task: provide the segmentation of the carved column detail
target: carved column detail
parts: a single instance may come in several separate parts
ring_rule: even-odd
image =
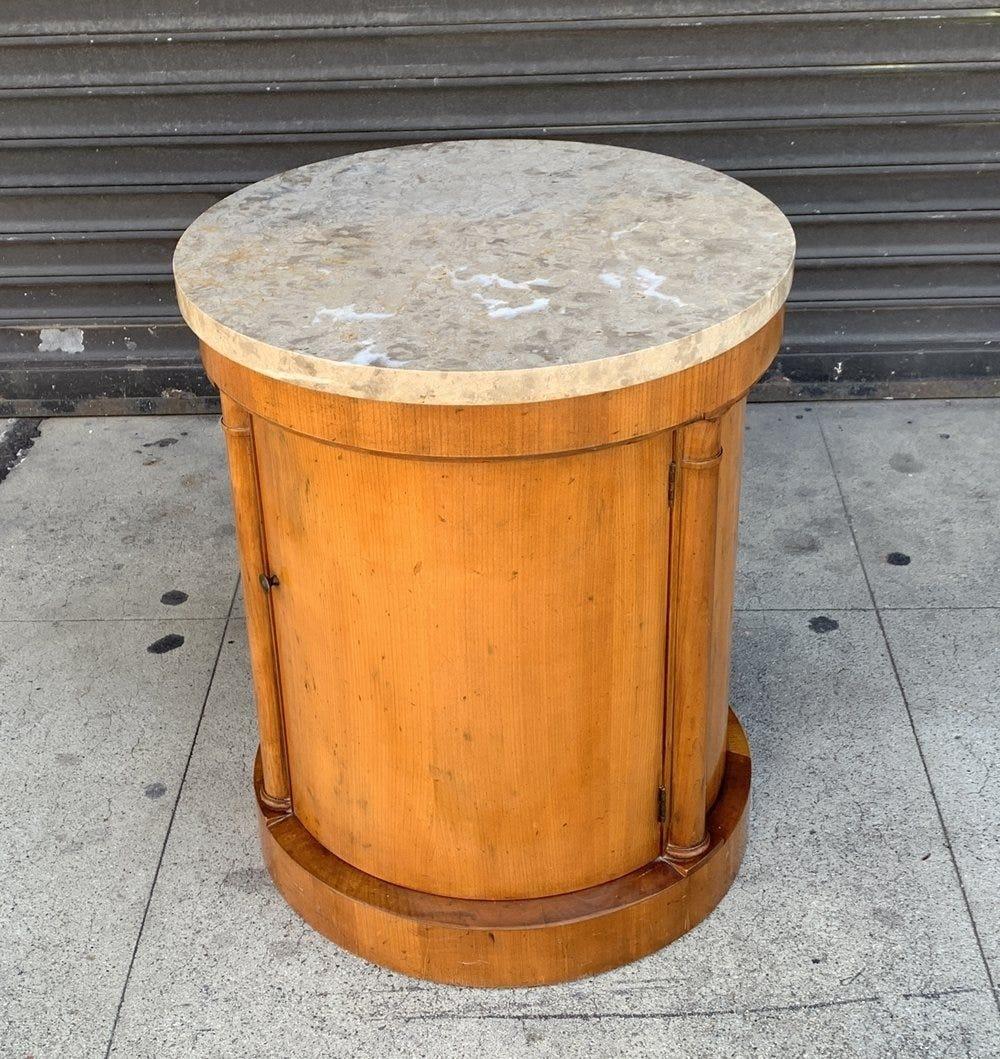
[[[675,469],[674,503],[672,516],[667,675],[667,712],[665,776],[669,777],[663,853],[672,860],[693,859],[707,848],[706,813],[707,762],[706,727],[712,689],[713,625],[720,461],[722,457],[719,419],[694,421],[676,432],[674,453]]]
[[[244,408],[222,392],[222,426],[226,440],[236,529],[240,556],[252,674],[259,724],[260,750],[263,778],[263,798],[271,809],[286,809],[290,807],[290,791],[269,591],[275,579],[268,568],[262,528],[260,502],[251,417]]]

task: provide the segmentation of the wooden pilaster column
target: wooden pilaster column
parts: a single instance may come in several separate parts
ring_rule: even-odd
[[[671,860],[689,860],[707,849],[706,810],[707,763],[706,736],[711,694],[713,626],[719,475],[722,454],[719,419],[699,420],[678,430],[675,437],[675,473],[671,543],[671,576],[667,676],[667,714],[665,775],[669,777],[664,833],[664,854]]]
[[[236,529],[240,557],[252,675],[258,715],[264,800],[271,809],[286,809],[290,807],[290,791],[269,594],[272,582],[264,546],[251,417],[244,408],[222,392],[222,426],[226,440]]]

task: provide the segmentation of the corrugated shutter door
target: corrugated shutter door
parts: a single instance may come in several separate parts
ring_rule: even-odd
[[[906,4],[855,0],[598,4],[555,0],[539,4],[468,1],[383,4],[374,27],[352,5],[306,0],[276,6],[256,0],[160,3],[154,16],[122,0],[89,5],[87,20],[51,0],[10,0],[0,15],[0,413],[198,409],[212,404],[191,336],[179,321],[168,267],[173,243],[190,220],[218,198],[253,180],[320,158],[399,143],[473,136],[550,136],[593,140],[673,154],[731,172],[772,197],[792,218],[801,246],[784,353],[758,396],[993,393],[1000,322],[1000,22],[993,10],[946,3],[914,12]]]

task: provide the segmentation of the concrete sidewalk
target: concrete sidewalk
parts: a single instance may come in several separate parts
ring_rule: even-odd
[[[598,978],[540,990],[478,991],[434,986],[370,966],[334,947],[298,920],[270,885],[258,851],[250,776],[255,737],[222,441],[214,417],[50,419],[0,487],[0,732],[5,814],[0,852],[0,1056],[166,1057],[529,1056],[1000,1056],[1000,838],[1000,400],[750,406],[731,697],[753,743],[755,792],[748,854],[733,890],[708,920],[663,952]]]

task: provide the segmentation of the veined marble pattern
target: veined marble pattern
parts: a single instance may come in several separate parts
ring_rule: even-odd
[[[393,148],[312,164],[247,187],[209,209],[181,236],[173,268],[182,312],[193,330],[216,351],[270,376],[330,392],[382,400],[440,404],[517,403],[606,391],[664,376],[719,355],[760,328],[783,305],[791,280],[795,239],[786,218],[768,199],[738,181],[698,165],[642,151],[572,142],[525,140],[479,140]]]

